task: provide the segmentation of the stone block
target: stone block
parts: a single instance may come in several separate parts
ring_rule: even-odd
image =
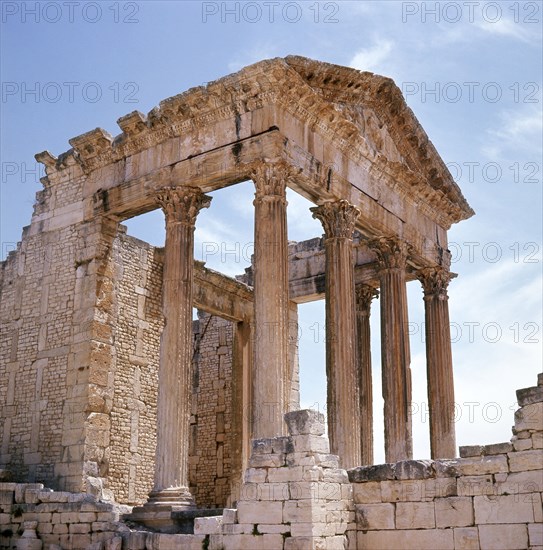
[[[358,483],[368,481],[378,481],[391,480],[395,479],[394,464],[379,464],[381,465],[366,466],[362,466],[350,469],[347,471],[350,483]]]
[[[246,468],[244,476],[245,482],[250,483],[263,483],[266,481],[267,473],[267,468]]]
[[[326,539],[320,537],[299,536],[295,537],[289,537],[285,539],[284,544],[284,550],[326,550]]]
[[[396,525],[397,529],[430,529],[435,527],[435,510],[433,502],[398,502],[396,505]]]
[[[241,488],[241,501],[275,501],[288,500],[290,497],[288,483],[256,483],[252,484],[244,483]]]
[[[529,543],[530,547],[543,546],[543,523],[534,523],[528,525],[528,531]]]
[[[532,438],[524,439],[518,439],[516,437],[512,438],[512,444],[515,451],[521,451],[528,450],[532,449],[533,443],[533,442]]]
[[[262,535],[224,535],[223,538],[224,550],[276,550],[283,547],[283,536],[280,534],[266,534]]]
[[[468,446],[459,446],[459,453],[461,458],[473,457],[477,457],[483,455],[483,447],[480,445],[472,445]]]
[[[529,404],[519,409],[515,412],[515,429],[517,432],[525,430],[542,431],[543,429],[543,402],[539,402],[535,403]],[[543,387],[541,387],[542,391]]]
[[[285,414],[284,416],[290,435],[315,435],[319,436],[325,434],[325,418],[323,414],[314,410],[307,409],[305,410],[293,411]]]
[[[501,496],[474,496],[475,524],[479,525],[483,524],[516,523],[528,523],[534,521],[534,514],[532,502],[527,499],[520,498],[516,495],[505,495]]]
[[[349,483],[348,476],[346,470],[337,468],[326,468],[323,473],[323,481],[326,482],[338,483],[342,484]]]
[[[261,501],[257,502],[238,502],[238,513],[239,523],[248,523],[259,524],[264,518],[266,523],[282,523],[282,502],[272,502]]]
[[[406,481],[385,481],[381,482],[381,500],[384,502],[396,502],[421,501],[434,498],[435,494],[435,487],[430,493],[427,498],[427,489],[428,481],[435,481],[433,480],[418,480]]]
[[[303,466],[302,481],[322,481],[324,478],[324,469],[320,467],[316,466]]]
[[[122,543],[123,541],[121,537],[114,537],[112,538],[104,541],[104,550],[122,550]]]
[[[464,527],[462,528],[454,528],[454,546],[455,550],[480,550],[478,527]]]
[[[86,534],[90,532],[91,530],[91,525],[88,523],[73,523],[69,525],[69,533],[72,534]]]
[[[363,504],[368,503],[377,503],[381,502],[381,486],[380,482],[366,482],[364,483],[357,483],[353,484],[353,498],[355,503]]]
[[[322,522],[326,520],[327,509],[325,504],[312,501],[313,500],[303,500],[299,501],[284,502],[283,515],[283,522],[297,523],[306,523],[315,521]]]
[[[383,503],[379,504],[359,504],[355,505],[356,518],[357,528],[361,530],[370,530],[391,529],[395,529],[395,509],[393,504],[387,503]]]
[[[237,522],[237,509],[232,509],[224,508],[223,511],[222,523],[225,524],[232,524]]]
[[[482,447],[482,454],[486,456],[494,455],[505,454],[512,451],[514,446],[509,442],[503,442],[505,443],[490,444]]]
[[[146,548],[149,550],[176,550],[180,548],[184,550],[201,550],[205,537],[204,535],[167,534],[155,533],[150,533],[147,535]]]
[[[401,461],[394,464],[394,478],[398,480],[412,480],[427,479],[436,477],[436,473],[434,461],[430,460],[404,460],[406,461]]]
[[[268,474],[268,480],[270,483],[274,482],[303,481],[303,471],[302,466],[295,466],[269,469]]]
[[[496,494],[497,490],[493,482],[492,475],[483,475],[479,476],[464,476],[458,479],[457,483],[458,495],[461,496],[468,496],[491,495]]]
[[[255,527],[255,523],[238,523],[234,524],[226,524],[222,526],[222,534],[225,535],[253,534]]]
[[[37,484],[30,483],[26,484],[15,484],[15,502],[22,504],[25,502],[25,494],[27,490],[36,490],[40,491],[43,490],[44,486],[43,484]]]
[[[91,543],[91,536],[88,534],[74,534],[69,536],[71,544],[71,548],[87,548]]]
[[[533,432],[531,436],[532,444],[532,448],[535,449],[543,449],[543,433],[541,432]]]
[[[13,491],[6,491],[0,490],[0,505],[11,505],[15,500],[15,492]]]
[[[528,548],[528,539],[527,526],[520,524],[512,524],[496,525],[479,525],[479,538],[481,548],[492,550],[515,550]]]
[[[328,438],[322,436],[312,435],[297,435],[292,437],[292,441],[294,448],[294,452],[310,452],[328,454],[330,453],[329,442]]]
[[[434,501],[435,509],[436,527],[440,528],[455,527],[465,527],[473,525],[474,517],[472,497],[451,497],[449,498],[439,498]]]
[[[470,476],[475,475],[494,474],[492,473],[508,472],[508,467],[507,456],[503,455],[494,455],[490,456],[485,456],[460,459],[457,460],[456,467],[460,474]]]
[[[195,518],[194,523],[194,535],[202,535],[221,534],[222,516],[210,516],[208,517]]]
[[[248,464],[250,468],[277,468],[285,466],[286,455],[282,454],[264,454],[262,455],[253,455],[250,459]]]
[[[300,482],[289,482],[290,499],[295,500],[303,500],[308,499],[329,501],[332,500],[339,500],[342,498],[341,485],[336,483],[318,482],[309,482],[304,481]]]
[[[527,451],[513,452],[508,455],[509,459],[509,468],[511,472],[516,472],[520,471],[541,469],[543,462],[543,450],[536,449]]]
[[[323,468],[339,468],[339,459],[337,455],[316,453],[312,455],[316,463],[315,464]],[[304,465],[301,463],[300,461],[300,465]]]
[[[327,528],[327,524],[323,522],[318,523],[314,522],[310,522],[304,523],[296,522],[291,524],[291,528],[290,532],[292,537],[320,537],[326,535]]]
[[[498,495],[499,494],[519,494],[537,492],[543,492],[543,470],[526,470],[528,471],[514,472],[508,474],[504,480],[496,485]]]
[[[517,400],[519,407],[523,407],[527,405],[539,402],[543,402],[543,386],[537,386],[516,390]]]
[[[358,532],[357,537],[358,548],[362,549],[367,548],[385,550],[454,550],[454,544],[453,529],[429,530],[393,530]]]

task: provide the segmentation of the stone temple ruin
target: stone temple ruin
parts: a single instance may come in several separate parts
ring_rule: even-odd
[[[45,151],[35,157],[47,167],[30,226],[0,269],[0,547],[121,549],[401,549],[543,548],[541,493],[543,489],[543,375],[534,387],[519,391],[512,442],[456,450],[447,289],[451,277],[446,230],[474,214],[395,84],[389,78],[292,56],[260,62],[219,80],[167,99],[145,116],[136,111],[118,119],[122,133],[114,138],[100,128],[69,140],[72,148],[58,158]],[[194,229],[200,209],[213,206],[208,192],[249,180],[254,182],[255,255],[245,276],[231,279],[194,260]],[[297,303],[326,300],[327,437],[322,414],[300,409],[296,333]],[[411,389],[406,283],[417,278],[423,285],[426,322],[426,348],[432,460],[413,460],[410,417]],[[386,464],[374,466],[369,306],[379,295]],[[286,186],[313,202],[312,215],[323,223],[324,237],[296,244],[287,241]],[[166,223],[166,245],[159,249],[127,235],[122,221],[161,207]],[[193,306],[200,310],[198,322],[192,320]]]

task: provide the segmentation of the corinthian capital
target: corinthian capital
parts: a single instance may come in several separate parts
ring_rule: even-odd
[[[294,173],[293,168],[287,163],[283,161],[269,162],[262,161],[255,164],[250,173],[250,176],[254,183],[256,190],[256,200],[268,198],[279,198],[285,201],[286,193],[286,186],[288,181],[293,177]]]
[[[425,299],[436,297],[443,299],[448,299],[447,290],[450,280],[457,276],[442,267],[428,267],[420,269],[417,273],[417,277],[421,282],[423,289]]]
[[[367,243],[368,247],[376,253],[378,262],[381,269],[405,269],[409,248],[408,244],[404,241],[395,237],[379,237],[369,240]]]
[[[373,299],[379,297],[379,291],[371,285],[365,284],[358,284],[355,288],[356,307],[357,311],[368,314],[370,309],[371,303]]]
[[[360,215],[360,210],[356,207],[344,199],[332,202],[326,202],[319,206],[310,208],[310,210],[313,214],[313,218],[320,220],[323,226],[325,234],[325,238],[345,238],[352,239],[355,226],[357,220]]]
[[[166,226],[173,223],[178,223],[192,227],[195,226],[197,215],[202,208],[208,208],[213,198],[204,194],[199,188],[191,187],[169,187],[159,191],[156,196],[157,201],[165,213],[166,222]]]

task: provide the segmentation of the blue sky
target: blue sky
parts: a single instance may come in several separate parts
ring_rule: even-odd
[[[450,284],[450,304],[458,413],[457,436],[458,444],[491,443],[510,439],[516,388],[534,385],[541,367],[542,225],[542,35],[543,5],[539,2],[299,2],[2,2],[1,7],[1,136],[0,237],[3,259],[21,237],[21,229],[30,222],[35,193],[40,189],[40,170],[32,155],[46,149],[57,155],[69,148],[68,139],[99,126],[118,135],[117,118],[134,110],[146,113],[163,99],[235,71],[261,59],[296,54],[393,77],[475,211],[477,216],[450,229],[452,268],[460,276]],[[247,183],[215,193],[213,207],[199,215],[195,254],[210,266],[229,274],[244,272],[252,242],[252,183]],[[321,302],[300,307],[300,338],[303,405],[324,408],[324,308]],[[429,457],[423,333],[423,301],[419,283],[408,284],[412,355],[415,457]],[[301,240],[322,234],[321,225],[310,217],[307,200],[289,193],[289,239]],[[383,461],[380,383],[378,305],[373,309],[376,461]],[[163,242],[163,221],[160,211],[127,222],[129,232],[157,245]]]

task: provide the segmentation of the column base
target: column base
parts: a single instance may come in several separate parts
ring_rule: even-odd
[[[184,487],[171,487],[173,488],[164,489],[157,491],[152,491],[149,493],[148,502],[143,506],[161,506],[186,507],[195,507],[195,502],[193,497],[188,488]]]
[[[149,495],[148,501],[142,506],[134,507],[131,514],[126,517],[127,520],[142,524],[159,532],[172,534],[177,533],[193,533],[192,528],[193,522],[186,520],[194,517],[194,514],[197,509],[194,499],[187,487],[178,487],[176,488],[170,488],[158,491],[152,491]]]

